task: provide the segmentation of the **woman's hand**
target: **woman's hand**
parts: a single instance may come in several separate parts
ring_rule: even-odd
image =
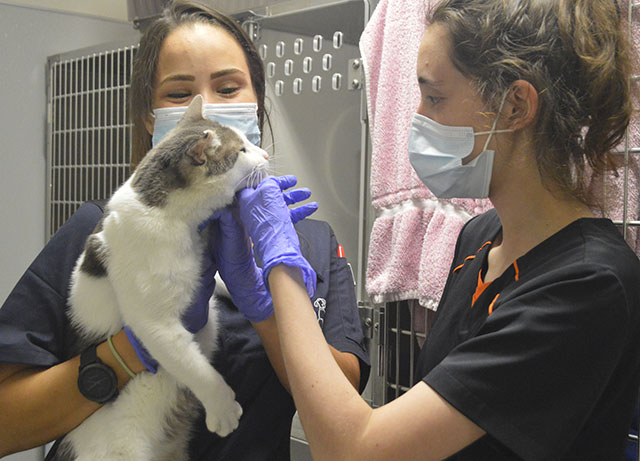
[[[252,322],[260,322],[273,315],[273,306],[270,295],[265,286],[262,270],[256,265],[249,238],[244,228],[235,215],[237,210],[224,209],[219,214],[218,220],[213,222],[212,226],[216,230],[211,232],[210,247],[211,255],[218,267],[218,273],[225,283],[234,304],[247,319]]]
[[[260,322],[271,316],[273,312],[273,307],[271,297],[265,285],[265,280],[262,269],[257,266],[252,249],[252,244],[246,231],[240,220],[238,208],[227,208],[216,213],[217,220],[213,221],[210,243],[211,254],[218,267],[219,274],[224,281],[234,303],[247,319],[253,322]],[[285,204],[285,213],[292,224],[308,216],[317,210],[317,203],[313,202],[291,209],[286,208],[286,206],[308,199],[311,194],[310,190],[301,188],[285,192],[282,196]],[[245,195],[251,195],[254,189],[248,189]],[[294,177],[289,177],[289,181],[293,178],[293,185],[295,181]]]
[[[295,185],[297,181],[294,175],[293,176],[268,177],[259,184],[256,189],[243,189],[237,195],[239,207],[239,215],[254,245],[254,250],[258,258],[262,261],[263,277],[266,285],[269,272],[274,267],[280,264],[297,267],[301,270],[303,278],[309,297],[314,295],[316,282],[316,274],[307,261],[301,254],[299,240],[291,218],[291,214],[300,215],[315,211],[317,204],[309,204],[290,211],[287,206],[287,202],[298,198],[298,194],[295,190],[283,193],[283,191]]]

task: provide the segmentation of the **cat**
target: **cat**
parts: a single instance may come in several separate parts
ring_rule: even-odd
[[[115,400],[104,405],[63,439],[54,459],[186,460],[190,428],[198,413],[198,400],[205,408],[207,429],[224,437],[237,427],[242,411],[233,391],[209,362],[216,346],[216,315],[211,298],[209,322],[194,336],[181,324],[181,315],[190,304],[199,284],[207,230],[198,229],[217,210],[231,204],[236,191],[243,187],[256,185],[267,174],[268,156],[265,151],[250,143],[242,132],[204,118],[202,112],[202,96],[194,98],[176,127],[148,152],[132,175],[112,196],[106,206],[103,218],[90,236],[72,274],[68,314],[72,326],[86,344],[98,343],[128,325],[160,365],[156,374],[143,372],[130,380]]]

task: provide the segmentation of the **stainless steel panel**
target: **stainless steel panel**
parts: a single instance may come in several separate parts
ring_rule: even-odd
[[[361,266],[361,243],[358,238],[361,213],[360,195],[361,191],[363,146],[362,145],[364,93],[360,87],[350,90],[348,78],[354,61],[359,59],[358,39],[363,30],[369,3],[359,0],[343,2],[262,18],[254,18],[258,25],[256,44],[264,60],[267,73],[268,109],[273,126],[274,138],[265,138],[265,145],[272,154],[272,166],[274,174],[296,174],[300,186],[309,187],[313,193],[312,199],[319,203],[321,209],[313,216],[331,223],[354,271],[354,279]]]
[[[316,3],[311,7],[265,17],[245,18],[264,63],[267,77],[267,107],[273,127],[273,138],[265,136],[264,144],[271,155],[272,173],[277,174],[295,174],[298,178],[298,185],[310,188],[320,208],[313,217],[324,220],[331,224],[359,283],[357,287],[358,301],[362,300],[365,246],[365,217],[369,201],[363,197],[368,194],[367,179],[368,140],[365,99],[359,62],[358,42],[370,13],[369,1],[355,0],[323,5]],[[291,450],[292,459],[300,461],[312,459],[298,417],[293,420]],[[369,386],[365,392],[365,398],[371,395]]]

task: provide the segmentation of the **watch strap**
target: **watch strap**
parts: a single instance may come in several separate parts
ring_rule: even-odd
[[[97,357],[97,344],[94,344],[84,350],[81,354],[80,365],[80,370],[87,365],[93,363],[104,363]]]

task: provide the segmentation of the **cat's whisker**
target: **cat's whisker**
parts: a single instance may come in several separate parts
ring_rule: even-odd
[[[270,165],[269,170],[269,174],[273,176],[281,176],[286,173],[281,173],[280,169],[278,168],[274,165]]]
[[[234,188],[236,190],[243,187],[255,187],[267,176],[267,172],[261,167],[253,169],[247,174],[241,178],[236,184]]]
[[[238,180],[236,184],[234,185],[233,190],[235,190],[237,191],[245,187],[247,187],[248,180],[250,175],[246,175]]]
[[[262,146],[261,148],[266,151],[267,151],[272,148],[275,144],[273,141],[272,143],[267,146]]]

